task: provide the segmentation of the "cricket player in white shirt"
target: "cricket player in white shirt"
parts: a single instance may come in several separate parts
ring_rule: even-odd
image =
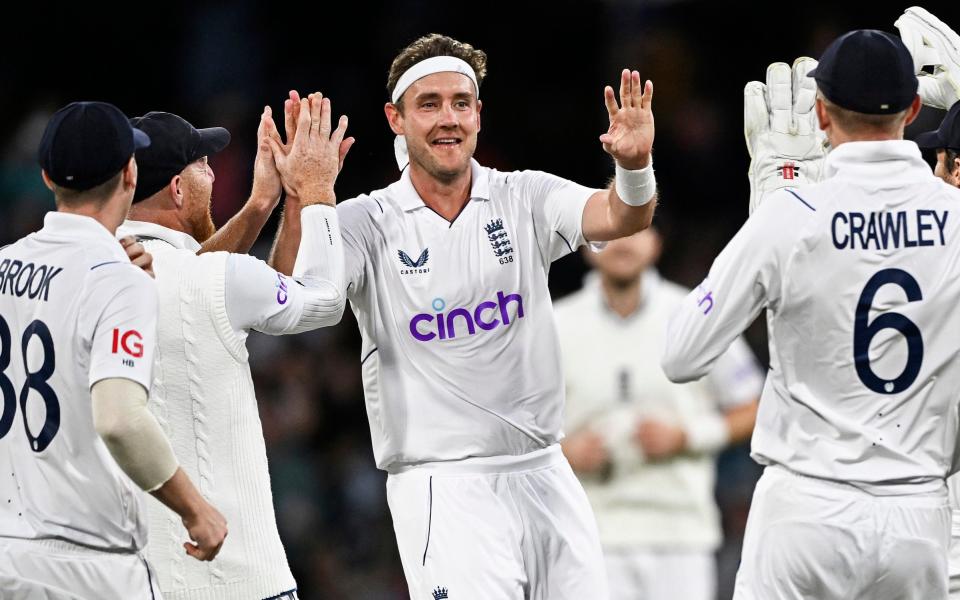
[[[141,555],[148,534],[139,488],[146,490],[177,513],[183,525],[177,544],[195,559],[210,560],[216,556],[227,532],[223,517],[202,498],[178,464],[169,443],[146,407],[156,340],[157,293],[153,279],[131,261],[113,234],[128,211],[138,178],[134,150],[150,144],[149,136],[133,128],[117,107],[97,102],[70,103],[50,119],[38,152],[45,182],[54,192],[58,211],[46,214],[44,228],[0,250],[0,468],[4,481],[0,495],[0,595],[6,600],[48,599],[95,600],[127,598],[143,600],[160,599],[154,574]],[[187,535],[197,544],[183,543]]]
[[[344,139],[345,119],[331,132],[330,101],[316,93],[302,100],[300,136],[285,150],[288,181],[299,202],[303,234],[292,279],[275,271],[264,262],[246,254],[202,251],[213,241],[216,247],[246,251],[266,219],[241,214],[216,233],[209,216],[214,176],[206,158],[225,147],[231,138],[224,128],[197,129],[177,115],[154,111],[131,122],[151,136],[152,144],[136,153],[141,179],[128,220],[121,232],[137,236],[153,255],[160,300],[157,359],[149,406],[166,432],[183,467],[198,482],[201,493],[221,507],[231,524],[231,542],[214,561],[202,564],[185,560],[177,542],[182,526],[157,503],[149,503],[150,541],[146,553],[157,574],[160,588],[167,600],[229,600],[296,599],[296,585],[277,529],[264,440],[245,343],[250,329],[273,335],[296,333],[338,323],[344,310],[343,261],[333,185],[352,138]],[[276,133],[269,107],[261,117],[253,190],[245,211],[267,216],[279,199],[282,184],[266,136]]]
[[[560,356],[546,279],[551,262],[583,245],[629,235],[649,225],[654,210],[652,82],[642,86],[638,72],[623,71],[618,105],[611,87],[604,91],[611,127],[599,139],[618,164],[615,182],[606,190],[591,189],[540,171],[499,172],[472,161],[480,125],[479,88],[487,67],[484,52],[440,34],[413,41],[393,62],[388,80],[387,120],[397,137],[396,150],[402,177],[389,187],[341,203],[337,208],[344,242],[347,294],[363,335],[362,370],[373,448],[378,466],[389,473],[386,490],[411,598],[568,599],[606,599],[608,594],[595,522],[586,497],[561,452],[563,393]]]
[[[936,150],[937,158],[934,174],[953,187],[960,187],[960,36],[937,17],[920,7],[910,7],[895,23],[914,60],[914,66],[918,76],[919,92],[924,105],[948,111],[938,130],[920,134],[915,140],[920,148]],[[952,521],[949,562],[950,585],[949,590],[951,600],[960,600],[960,475],[953,475],[947,480],[952,511]]]
[[[946,597],[950,513],[944,479],[954,469],[958,420],[956,392],[960,383],[957,343],[960,291],[960,241],[957,215],[960,191],[933,176],[914,143],[903,140],[903,131],[921,109],[912,57],[900,39],[879,31],[861,30],[842,35],[828,47],[815,70],[811,59],[769,66],[766,84],[747,84],[745,110],[755,211],[712,266],[706,280],[687,297],[671,321],[662,365],[671,380],[686,381],[702,377],[732,340],[766,307],[772,359],[753,436],[753,457],[767,467],[754,493],[735,598],[874,598],[925,599]],[[824,152],[817,125],[833,149],[818,168]],[[810,184],[787,188],[798,171]]]
[[[750,439],[764,377],[744,341],[737,339],[709,375],[699,382],[680,385],[669,382],[659,365],[669,316],[689,291],[662,278],[654,267],[662,246],[659,232],[654,227],[609,243],[602,253],[583,253],[595,270],[588,275],[582,290],[557,302],[555,312],[566,381],[566,410],[564,452],[582,483],[596,515],[611,590],[621,598],[715,600],[716,576],[714,553],[722,541],[720,518],[714,498],[715,454],[727,445]]]

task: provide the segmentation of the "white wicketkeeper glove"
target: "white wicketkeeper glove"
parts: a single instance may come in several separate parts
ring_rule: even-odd
[[[786,187],[796,187],[820,181],[827,143],[826,136],[819,128],[815,111],[816,81],[806,74],[817,66],[817,60],[805,57],[795,60],[792,68],[785,63],[773,63],[767,68],[766,83],[750,81],[744,88],[744,128],[748,151],[751,157],[749,176],[751,190],[750,213],[754,211],[764,197],[771,192]]]
[[[901,38],[913,57],[915,71],[918,75],[920,98],[925,105],[946,110],[960,99],[960,37],[951,28],[925,9],[918,7],[909,7],[894,24],[900,31]],[[931,66],[935,69],[932,74],[922,71],[923,66]]]

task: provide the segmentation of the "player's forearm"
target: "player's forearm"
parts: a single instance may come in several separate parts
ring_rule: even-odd
[[[275,204],[275,199],[251,197],[241,210],[212,236],[202,244],[199,253],[218,251],[225,251],[235,253],[247,253],[256,241],[270,216],[272,209]]]
[[[194,518],[207,507],[207,503],[182,468],[178,467],[172,476],[165,481],[160,487],[150,493],[171,510],[182,518],[189,521]]]
[[[728,433],[728,444],[733,445],[746,441],[750,439],[755,425],[759,399],[732,409],[725,412],[724,417]]]
[[[610,187],[608,193],[608,216],[610,227],[615,239],[632,235],[651,226],[657,203],[657,198],[656,194],[646,203],[640,206],[633,206],[625,202],[619,194],[615,182]]]
[[[284,207],[276,236],[269,256],[268,263],[275,270],[286,275],[292,275],[300,245],[302,233],[301,220],[301,208],[298,202],[292,202],[288,199]]]
[[[583,227],[584,238],[592,242],[608,241],[632,235],[650,226],[654,215],[657,203],[656,186],[651,165],[639,171],[625,171],[618,167],[617,176],[605,190],[594,194],[589,200],[584,210]]]
[[[139,486],[146,491],[153,491],[169,480],[179,465],[168,440],[154,417],[146,407],[147,393],[141,385],[130,380],[118,379],[100,380],[91,389],[94,427],[121,469]]]

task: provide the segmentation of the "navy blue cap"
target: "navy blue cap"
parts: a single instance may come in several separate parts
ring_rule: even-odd
[[[817,67],[807,74],[816,79],[819,88],[825,97],[842,108],[865,114],[894,114],[909,107],[917,95],[918,83],[910,53],[900,38],[878,30],[855,30],[842,35],[831,43],[824,52]]]
[[[52,181],[59,186],[83,192],[104,183],[120,172],[137,149],[150,146],[149,135],[132,127],[127,118],[116,106],[101,102],[74,102],[59,110],[52,116],[46,127],[38,149],[38,160],[41,167]]]
[[[942,121],[938,129],[920,134],[916,137],[915,141],[920,148],[927,149],[951,149],[956,151],[960,151],[960,101],[953,104]]]
[[[139,150],[136,154],[138,169],[138,183],[133,201],[137,202],[155,194],[169,184],[172,178],[182,172],[185,167],[199,159],[213,154],[221,150],[229,144],[231,138],[230,134],[225,128],[219,127],[197,129],[186,120],[172,113],[154,111],[129,120],[133,126],[146,132],[152,140],[150,147]]]

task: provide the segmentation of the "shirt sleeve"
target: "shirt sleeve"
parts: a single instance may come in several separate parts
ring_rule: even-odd
[[[669,321],[665,348],[661,363],[667,377],[677,383],[699,379],[711,370],[717,360],[765,307],[776,309],[781,296],[780,274],[800,224],[810,217],[797,211],[798,202],[787,197],[787,191],[773,193],[753,214],[715,260],[706,279],[682,301]]]
[[[589,197],[599,190],[586,187],[566,179],[540,171],[520,171],[517,178],[520,192],[525,202],[529,203],[537,236],[537,241],[542,255],[548,264],[572,252],[586,243],[582,230],[583,212]]]
[[[158,297],[156,285],[151,277],[130,263],[117,262],[99,267],[94,271],[87,283],[89,297],[84,299],[82,310],[98,311],[100,315],[91,315],[95,324],[91,344],[89,371],[89,387],[101,380],[115,378],[128,379],[140,384],[149,392],[151,385],[154,353],[157,341]]]
[[[292,279],[276,271],[263,261],[249,255],[233,254],[228,256],[226,264],[226,303],[228,317],[232,326],[239,331],[255,330],[272,335],[295,333],[338,323],[344,310],[343,278],[343,256],[335,210],[330,207],[325,211],[308,207],[302,212],[303,235]]]
[[[707,377],[706,381],[712,397],[721,411],[727,411],[749,403],[760,397],[764,381],[764,376],[751,350],[742,337],[738,337],[718,359],[716,365]]]

